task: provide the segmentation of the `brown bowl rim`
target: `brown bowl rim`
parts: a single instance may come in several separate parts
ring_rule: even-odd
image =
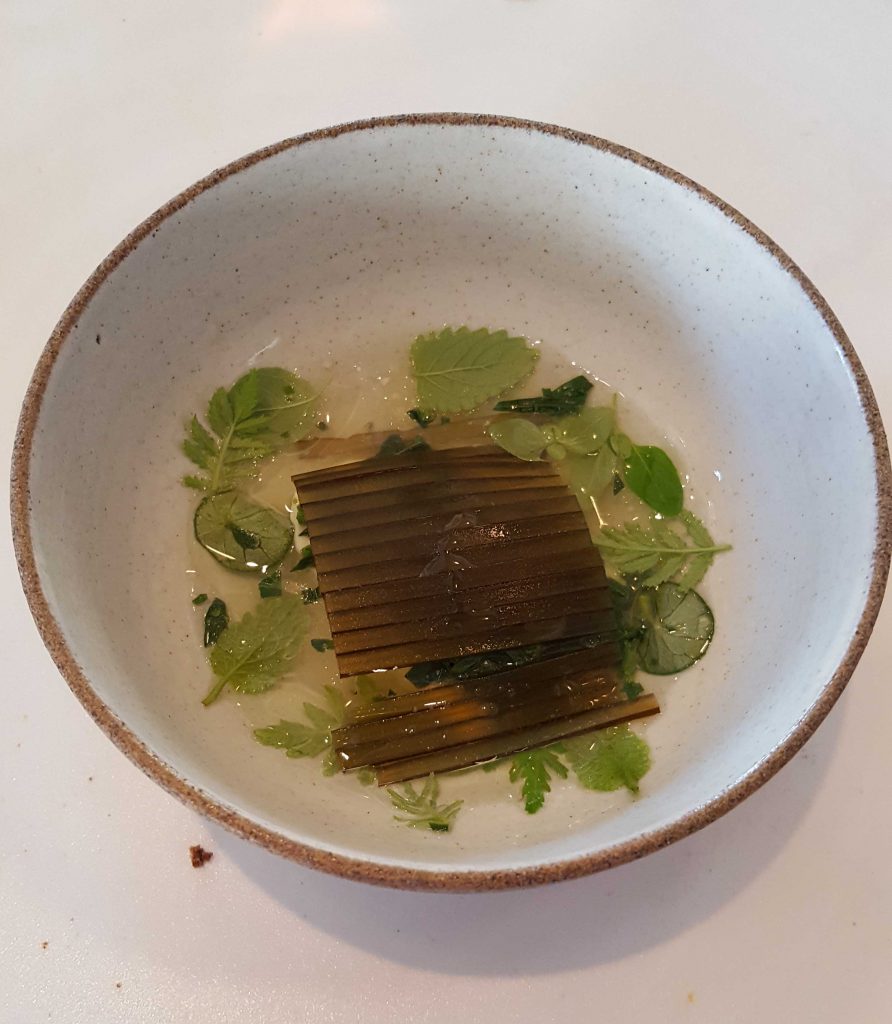
[[[513,117],[455,113],[431,113],[388,116],[350,122],[292,137],[249,154],[217,170],[185,189],[142,222],[103,260],[68,305],[43,350],[25,396],[14,444],[11,475],[11,513],[14,547],[24,592],[42,639],[68,685],[98,725],[129,758],[163,788],[193,808],[237,834],[291,860],[342,877],[402,889],[455,892],[503,890],[575,878],[632,861],[687,836],[728,812],[776,773],[806,742],[836,702],[864,651],[883,598],[892,550],[892,472],[885,433],[874,394],[857,354],[837,318],[808,277],[773,240],[730,205],[693,180],[655,160],[607,140],[567,128]],[[842,660],[811,707],[788,736],[738,781],[706,803],[669,824],[588,855],[530,867],[504,870],[435,871],[374,863],[323,850],[289,839],[220,803],[178,775],[173,768],[150,751],[100,699],[80,669],[47,602],[36,567],[30,528],[30,462],[34,435],[47,382],[61,348],[98,289],[119,264],[166,219],[221,181],[281,152],[313,142],[355,132],[410,125],[450,125],[506,128],[555,136],[613,154],[668,179],[713,205],[761,245],[803,290],[831,332],[854,378],[873,445],[877,488],[877,522],[871,581],[861,617]]]

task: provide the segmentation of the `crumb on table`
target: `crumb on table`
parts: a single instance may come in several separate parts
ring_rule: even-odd
[[[189,849],[191,863],[194,868],[201,868],[213,858],[213,853],[205,850],[201,845],[192,845]]]

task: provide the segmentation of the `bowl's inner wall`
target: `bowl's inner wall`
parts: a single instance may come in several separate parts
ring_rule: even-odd
[[[231,176],[164,222],[114,270],[74,327],[53,370],[40,415],[32,462],[33,538],[45,592],[75,657],[100,698],[159,756],[198,787],[291,837],[358,856],[428,866],[477,867],[531,864],[590,852],[666,823],[713,798],[758,763],[800,721],[836,667],[858,621],[870,576],[875,524],[875,487],[870,440],[851,375],[826,325],[796,283],[751,237],[698,194],[606,151],[520,129],[433,125],[380,127],[298,146]],[[274,343],[262,359],[311,375],[331,351],[377,365],[398,364],[413,333],[449,322],[502,326],[544,341],[636,400],[683,448],[711,524],[736,550],[716,564],[706,589],[719,624],[714,648],[702,664],[665,690],[665,714],[648,728],[656,759],[642,800],[602,797],[565,786],[534,819],[504,800],[482,797],[450,839],[395,828],[374,794],[258,748],[232,707],[200,707],[208,672],[188,626],[182,555],[191,499],[177,481],[186,466],[176,454],[184,420],[216,386],[243,372],[247,357]]]

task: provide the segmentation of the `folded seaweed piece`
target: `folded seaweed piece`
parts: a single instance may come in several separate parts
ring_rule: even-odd
[[[301,474],[293,477],[314,556],[320,592],[328,614],[339,672],[346,676],[575,637],[611,629],[614,621],[605,572],[577,500],[550,463],[522,461],[488,444],[377,457]]]

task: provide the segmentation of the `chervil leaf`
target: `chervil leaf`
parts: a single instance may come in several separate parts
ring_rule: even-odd
[[[587,735],[564,741],[563,747],[566,760],[582,785],[589,789],[604,791],[613,791],[624,786],[634,793],[638,793],[640,781],[650,768],[651,761],[649,746],[624,724],[596,731]]]
[[[501,400],[494,406],[497,412],[515,412],[527,414],[542,414],[554,417],[570,415],[577,412],[584,406],[588,392],[593,386],[585,376],[579,375],[553,389],[543,388],[540,397]]]
[[[199,504],[194,516],[194,531],[196,539],[213,557],[228,569],[245,572],[265,572],[268,568],[281,562],[291,547],[293,534],[289,518],[242,497],[236,490],[210,494]]]
[[[322,769],[324,775],[332,775],[340,769],[332,756],[331,743],[331,730],[344,723],[347,703],[335,686],[326,685],[324,692],[326,706],[322,708],[309,702],[303,703],[303,711],[309,723],[280,720],[279,724],[253,730],[254,736],[261,744],[283,749],[288,757],[294,758],[313,757],[324,754]]]
[[[305,626],[305,607],[299,596],[288,594],[260,601],[256,609],[223,630],[210,654],[210,664],[217,680],[202,703],[207,706],[214,702],[227,685],[241,693],[258,693],[268,689],[288,670],[298,653]]]
[[[522,337],[511,337],[503,330],[493,332],[485,328],[472,331],[466,327],[455,329],[446,327],[441,331],[419,336],[412,345],[410,356],[417,387],[419,408],[444,413],[469,411],[518,383],[531,372],[538,356]]]
[[[636,578],[640,582],[652,587],[673,578],[683,590],[692,587],[701,580],[716,553],[731,549],[728,545],[716,545],[703,523],[690,512],[683,511],[678,518],[688,532],[690,544],[675,530],[670,522],[658,519],[626,524],[617,528],[603,527],[594,539],[604,560],[618,573]]]
[[[522,791],[526,812],[530,814],[536,813],[544,804],[546,795],[550,791],[551,772],[565,779],[568,773],[566,767],[560,760],[552,748],[544,748],[516,754],[511,760],[509,777],[512,782],[523,780]]]
[[[395,788],[388,788],[387,792],[395,809],[401,811],[405,816],[394,815],[394,820],[415,828],[426,828],[438,832],[450,832],[456,816],[463,803],[461,799],[445,805],[437,804],[439,793],[439,783],[435,776],[431,774],[426,781],[420,793],[409,783],[404,783],[401,794]]]
[[[526,461],[539,461],[548,442],[541,428],[528,420],[517,418],[498,421],[489,427],[489,435],[496,444],[516,457]]]
[[[238,481],[254,474],[257,461],[279,450],[292,441],[304,436],[314,426],[317,395],[303,379],[280,368],[257,368],[240,377],[230,389],[219,388],[212,395],[206,413],[213,435],[193,416],[189,426],[189,434],[181,446],[184,453],[204,474],[184,477],[184,485],[214,493],[229,488]]]

